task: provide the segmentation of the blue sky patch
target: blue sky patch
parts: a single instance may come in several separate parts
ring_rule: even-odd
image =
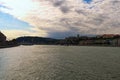
[[[29,29],[31,26],[27,23],[23,21],[19,20],[11,15],[6,13],[0,12],[0,28],[1,30],[5,29],[9,30],[10,29],[23,30],[29,30]]]
[[[90,2],[91,4],[92,0],[83,0],[84,2],[89,4]]]

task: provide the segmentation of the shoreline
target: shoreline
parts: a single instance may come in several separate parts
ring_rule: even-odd
[[[70,47],[68,46],[80,47],[84,46],[87,47],[85,46],[90,47],[120,47],[120,46],[105,46],[93,45],[49,45],[52,46],[66,46]],[[21,46],[21,45],[10,45],[8,46],[0,46],[0,49],[7,48],[9,48]],[[35,45],[22,45],[24,46],[30,46],[39,45],[37,44],[33,44]],[[40,45],[48,45],[46,44],[39,44]]]
[[[19,46],[21,45],[8,45],[6,46],[0,46],[0,49],[6,48],[10,48]]]

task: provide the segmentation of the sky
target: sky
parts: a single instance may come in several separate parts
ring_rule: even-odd
[[[83,35],[90,35],[109,34],[120,34],[120,4],[120,0],[0,0],[0,31],[4,33],[7,37],[9,39],[18,38],[16,37],[25,36],[35,36],[46,37],[59,38],[63,38],[69,36],[73,36],[78,34]]]

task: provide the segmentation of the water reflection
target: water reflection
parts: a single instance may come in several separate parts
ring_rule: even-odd
[[[36,45],[34,46],[22,46],[13,48],[3,49],[0,50],[0,80],[95,80],[102,79],[104,80],[113,79],[119,80],[120,78],[118,75],[120,74],[120,64],[119,59],[120,61],[120,56],[119,52],[120,52],[119,48],[101,47],[77,47],[73,46],[69,47],[63,46],[52,46],[42,45],[40,46]]]

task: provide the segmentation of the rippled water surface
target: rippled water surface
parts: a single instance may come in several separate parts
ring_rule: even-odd
[[[76,46],[51,46],[43,45],[37,46],[39,45],[36,45],[32,46],[21,46],[12,48],[0,49],[0,80],[120,80],[120,48],[114,47],[96,47]]]

